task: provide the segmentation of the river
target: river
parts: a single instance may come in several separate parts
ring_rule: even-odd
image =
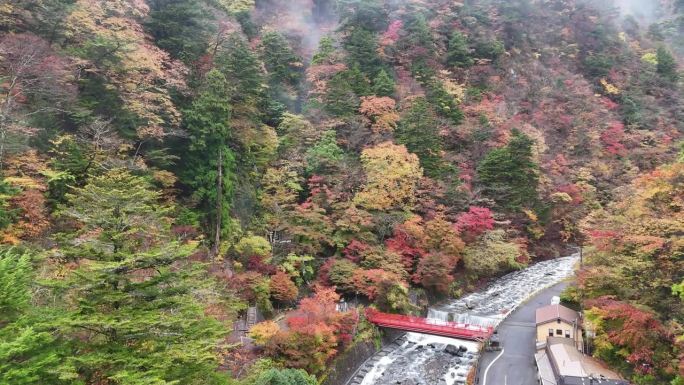
[[[467,374],[479,358],[479,346],[474,342],[415,333],[406,333],[405,335],[367,361],[350,381],[349,385],[460,385],[465,384]],[[579,256],[575,255],[537,263],[525,269],[511,273],[500,278],[481,290],[467,295],[457,300],[429,309],[428,317],[436,322],[448,321],[489,326],[495,326],[517,307],[536,293],[573,275]],[[447,345],[461,346],[467,350],[460,357],[444,352]]]

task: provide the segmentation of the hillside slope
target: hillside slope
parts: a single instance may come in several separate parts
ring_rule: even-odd
[[[681,1],[485,0],[456,1],[390,0],[12,0],[0,5],[0,208],[0,287],[12,288],[0,300],[0,362],[0,381],[15,384],[53,383],[114,384],[220,383],[284,377],[302,384],[323,373],[331,359],[354,339],[369,337],[355,310],[337,314],[333,309],[340,296],[365,297],[384,311],[411,313],[410,288],[430,299],[457,296],[496,275],[587,245],[588,257],[578,284],[566,297],[585,305],[598,331],[595,353],[641,384],[681,383],[682,181],[684,114],[678,59],[682,54]],[[252,305],[268,318],[283,314],[284,323],[261,323],[251,333],[259,348],[249,351],[229,343],[227,329]]]

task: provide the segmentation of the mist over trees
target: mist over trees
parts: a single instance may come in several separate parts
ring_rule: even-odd
[[[585,262],[564,298],[583,308],[596,331],[594,354],[638,385],[682,385],[684,210],[682,134],[684,130],[681,65],[684,52],[684,5],[683,1],[475,0],[460,2],[441,0],[19,0],[0,4],[0,384],[164,385],[169,384],[313,384],[327,377],[337,358],[360,341],[374,341],[380,332],[365,321],[361,307],[337,311],[337,303],[354,299],[389,313],[418,314],[425,303],[457,297],[500,275],[584,246]],[[256,312],[259,322],[241,331]]]

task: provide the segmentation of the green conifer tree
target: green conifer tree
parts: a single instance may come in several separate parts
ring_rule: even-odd
[[[338,73],[328,82],[326,94],[324,96],[324,107],[327,113],[337,116],[349,116],[354,114],[359,107],[360,101],[354,90],[347,79],[344,73]]]
[[[383,69],[378,74],[374,79],[372,89],[374,94],[378,96],[385,96],[390,97],[394,95],[395,89],[395,83],[393,78]]]
[[[12,249],[2,248],[0,252],[0,383],[18,385],[67,384],[72,382],[60,379],[60,374],[67,374],[73,371],[64,366],[61,353],[53,335],[52,331],[42,326],[43,320],[31,305],[31,287],[34,277],[30,256]]]
[[[267,32],[262,37],[261,45],[262,59],[269,74],[269,83],[273,86],[283,83],[295,86],[301,78],[302,72],[299,64],[303,60],[295,54],[286,38],[281,34],[277,32]]]
[[[145,179],[117,169],[91,180],[88,184],[68,195],[68,205],[59,213],[79,224],[79,232],[61,237],[62,249],[68,259],[76,262],[77,268],[62,277],[47,282],[55,298],[64,298],[54,311],[60,315],[46,322],[49,328],[60,331],[60,337],[69,345],[62,362],[63,370],[71,369],[71,383],[97,383],[105,380],[135,385],[182,383],[187,384],[223,384],[225,379],[217,373],[218,361],[215,351],[227,330],[217,321],[207,317],[195,294],[202,291],[204,301],[211,303],[216,299],[211,282],[203,273],[201,265],[189,266],[186,259],[196,248],[191,244],[181,245],[173,240],[169,229],[170,219],[167,215],[171,208],[160,202],[161,193],[152,189]]]
[[[517,210],[527,207],[532,207],[538,200],[537,188],[538,184],[538,167],[532,159],[532,148],[533,142],[529,137],[516,130],[507,146],[492,150],[488,153],[479,165],[477,169],[478,178],[484,195],[496,201],[501,207],[511,210]]]
[[[419,156],[420,163],[423,168],[426,175],[434,178],[440,175],[443,170],[443,160],[441,156],[442,146],[442,141],[439,135],[439,124],[434,113],[431,109],[428,102],[423,98],[419,98],[414,101],[410,108],[402,118],[396,130],[396,136],[398,143],[404,144],[409,151]]]
[[[371,94],[371,87],[368,79],[364,73],[360,69],[358,65],[354,65],[353,67],[348,70],[341,73],[349,84],[357,96],[367,96]]]
[[[238,104],[248,106],[253,106],[260,102],[264,95],[264,79],[261,70],[261,66],[257,57],[252,51],[245,40],[239,35],[234,33],[230,35],[218,50],[215,60],[217,67],[229,82],[230,86],[231,100],[232,104]]]
[[[231,97],[225,77],[217,70],[213,70],[208,73],[202,90],[189,109],[184,112],[184,123],[189,135],[189,150],[187,154],[186,183],[194,188],[194,194],[205,217],[205,222],[210,230],[214,254],[218,252],[221,236],[225,227],[228,223],[235,171],[235,155],[230,146],[232,135],[230,124],[231,114],[231,107],[227,102]]]
[[[447,62],[449,65],[463,68],[472,66],[474,62],[471,56],[466,36],[458,31],[454,33],[449,41],[447,56]]]
[[[662,46],[657,49],[657,72],[665,79],[673,83],[674,83],[678,80],[679,76],[677,69],[677,65],[676,61],[674,57],[665,47]]]
[[[348,64],[350,68],[356,66],[365,74],[372,78],[378,73],[382,66],[382,62],[378,54],[378,46],[377,39],[374,33],[366,29],[358,28],[352,31],[344,43],[344,47],[347,52]]]
[[[208,47],[207,43],[215,28],[211,22],[213,16],[202,3],[192,0],[149,0],[150,11],[146,27],[159,47],[170,53],[173,57],[178,58],[188,63],[197,59],[205,53]]]

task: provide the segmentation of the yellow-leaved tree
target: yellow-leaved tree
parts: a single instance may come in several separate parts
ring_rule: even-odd
[[[423,172],[420,166],[418,157],[414,154],[409,153],[405,146],[393,144],[392,142],[385,142],[363,150],[361,157],[362,166],[366,175],[366,183],[362,191],[356,194],[354,201],[359,205],[370,210],[409,209],[413,206],[415,199],[415,191],[419,181],[423,177]]]

